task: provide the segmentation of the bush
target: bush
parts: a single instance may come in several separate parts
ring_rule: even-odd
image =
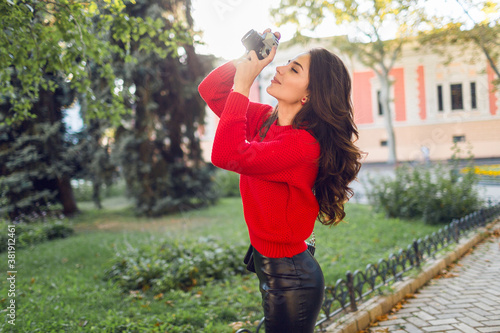
[[[27,247],[50,240],[68,237],[74,233],[74,229],[66,224],[61,218],[48,218],[43,222],[23,222],[9,223],[11,224],[4,223],[5,228],[2,230],[7,230],[7,225],[15,225],[15,245],[16,249]],[[0,241],[3,244],[7,244],[10,237],[6,232],[0,233]],[[7,247],[0,247],[0,252],[6,251]]]
[[[130,247],[123,253],[117,252],[111,266],[105,273],[105,279],[115,281],[123,291],[140,290],[150,290],[156,294],[176,289],[187,290],[198,285],[203,285],[214,280],[222,280],[238,274],[244,274],[246,270],[242,262],[244,251],[244,246],[223,245],[219,244],[212,238],[201,238],[189,246],[187,241],[167,240],[160,244],[152,246],[148,244],[139,248]]]
[[[216,187],[221,197],[236,197],[240,196],[239,183],[239,175],[233,172],[221,169],[217,170],[215,178]]]
[[[368,187],[367,191],[369,200],[376,210],[385,212],[388,217],[398,217],[408,219],[421,219],[430,224],[449,223],[452,219],[464,216],[480,208],[481,203],[476,186],[478,179],[472,169],[464,174],[460,175],[455,165],[448,167],[441,165],[436,165],[427,167],[421,166],[412,167],[407,165],[396,167],[394,178],[388,177],[368,177]]]

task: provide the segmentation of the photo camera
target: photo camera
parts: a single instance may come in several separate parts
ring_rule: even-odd
[[[244,35],[241,41],[247,50],[247,52],[254,50],[260,60],[264,59],[269,55],[271,51],[273,46],[278,47],[279,42],[277,37],[272,33],[259,34],[254,30],[252,29]]]

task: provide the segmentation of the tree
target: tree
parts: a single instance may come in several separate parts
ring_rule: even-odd
[[[1,184],[7,189],[4,195],[7,199],[7,206],[2,208],[12,221],[20,215],[32,213],[40,213],[47,209],[47,205],[58,202],[62,204],[64,213],[70,215],[78,210],[73,195],[70,183],[71,172],[71,156],[65,154],[65,144],[63,137],[65,130],[62,120],[62,107],[72,103],[74,95],[62,82],[54,91],[42,90],[38,94],[38,101],[34,103],[30,112],[38,118],[36,122],[31,119],[27,119],[18,124],[0,126],[0,158],[3,162],[0,171],[0,175],[4,177]],[[9,112],[6,107],[0,107],[0,114],[4,115]],[[54,76],[50,82],[63,81],[63,78]]]
[[[92,106],[90,115],[116,119],[126,111],[120,94],[111,94],[112,98],[102,98],[91,89],[89,63],[97,64],[97,72],[113,93],[115,86],[115,75],[107,62],[118,49],[91,33],[92,17],[96,15],[96,3],[68,0],[55,2],[34,0],[22,1],[9,0],[0,2],[0,157],[2,161],[0,172],[3,201],[7,203],[1,209],[11,220],[26,214],[44,212],[51,203],[62,203],[64,214],[74,214],[77,210],[70,182],[74,170],[72,160],[67,150],[69,145],[65,140],[65,127],[62,121],[64,108],[74,103],[77,93]],[[124,5],[119,1],[105,1],[103,5],[110,10],[119,11]]]
[[[33,0],[20,1],[10,0],[0,2],[0,155],[2,162],[0,169],[1,210],[13,219],[19,215],[46,210],[49,204],[62,202],[64,213],[71,214],[77,210],[69,180],[81,168],[94,167],[95,174],[101,172],[100,182],[105,180],[105,172],[110,169],[109,158],[99,143],[104,124],[112,128],[118,126],[121,151],[117,160],[128,177],[129,190],[137,199],[139,211],[149,214],[166,212],[165,207],[193,206],[211,201],[213,196],[210,192],[210,176],[202,162],[196,128],[203,118],[203,105],[196,92],[196,80],[204,74],[204,67],[194,52],[190,1],[166,1],[102,0],[98,1],[66,0],[57,1]],[[89,163],[77,163],[79,153],[72,142],[66,139],[62,110],[79,99],[87,125],[89,141],[95,148]]]
[[[109,10],[108,14],[99,14],[97,1],[60,0],[56,2],[40,0],[9,0],[0,2],[0,21],[2,28],[0,32],[0,104],[9,105],[8,112],[0,121],[9,125],[28,119],[37,117],[30,111],[39,98],[40,90],[54,91],[58,85],[49,74],[57,74],[65,78],[63,82],[83,95],[89,104],[92,112],[88,115],[117,119],[125,112],[121,96],[115,93],[112,100],[100,97],[101,91],[93,91],[90,86],[90,63],[98,64],[98,74],[106,81],[109,91],[113,92],[116,87],[115,74],[109,62],[114,53],[120,50],[111,46],[108,41],[93,33],[92,25],[94,16],[98,16],[102,28],[109,32],[115,14],[121,11],[124,6],[123,1],[102,0],[99,4]]]
[[[130,41],[128,53],[135,60],[123,68],[124,90],[133,91],[133,97],[130,105],[133,111],[116,131],[116,148],[113,153],[114,158],[120,166],[129,192],[135,200],[137,213],[152,216],[193,208],[208,204],[215,200],[217,194],[211,189],[210,170],[202,160],[199,139],[197,133],[198,125],[203,123],[205,106],[197,92],[197,86],[207,69],[204,59],[195,54],[193,24],[190,12],[190,1],[173,0],[169,1],[138,0],[135,5],[127,5],[124,14],[139,21],[142,17],[154,27],[149,34]],[[144,48],[148,44],[153,53]],[[125,46],[119,42],[120,48]]]
[[[455,0],[462,10],[465,15],[461,15],[457,17],[449,17],[446,12],[441,16],[433,18],[433,30],[420,33],[420,40],[423,44],[432,46],[438,52],[443,54],[447,52],[446,48],[440,46],[447,45],[453,45],[462,47],[467,49],[469,54],[471,50],[478,50],[483,53],[487,60],[488,64],[496,75],[496,84],[500,86],[500,69],[498,63],[500,56],[500,17],[498,14],[500,11],[500,5],[492,1],[480,0]],[[477,18],[473,18],[471,12],[475,12]]]
[[[336,39],[334,47],[351,56],[355,56],[359,61],[370,68],[376,73],[381,85],[380,100],[388,137],[387,141],[389,150],[388,163],[393,163],[397,162],[395,138],[392,121],[393,116],[390,106],[390,88],[391,84],[390,73],[396,61],[400,57],[403,45],[410,40],[410,37],[415,35],[419,25],[424,18],[423,9],[417,6],[417,0],[371,0],[367,1],[355,0],[326,1],[320,0],[286,0],[281,2],[280,7],[272,11],[272,15],[276,18],[278,24],[292,23],[298,26],[298,31],[294,39],[300,40],[304,39],[301,31],[308,29],[313,30],[326,20],[332,18],[338,26],[331,27],[333,32],[340,25],[347,27],[356,32],[343,39]]]

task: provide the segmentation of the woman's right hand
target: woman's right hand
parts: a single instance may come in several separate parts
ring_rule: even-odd
[[[232,61],[235,66],[236,67],[238,63],[245,59],[249,59],[249,53],[246,53],[246,54],[239,58],[235,59]],[[281,36],[280,32],[276,31],[274,34],[278,40],[282,37]],[[266,28],[268,29],[264,30],[263,34],[272,32],[270,28]]]
[[[249,53],[242,57],[233,61],[236,68],[236,73],[234,79],[234,87],[233,91],[240,93],[248,97],[249,96],[250,88],[256,78],[260,73],[266,65],[267,66],[273,60],[276,53],[276,47],[273,47],[270,53],[266,58],[259,60],[257,55],[255,51],[251,50]],[[275,35],[279,40],[280,36],[280,32],[274,32]],[[263,33],[271,32],[271,29],[266,29]]]

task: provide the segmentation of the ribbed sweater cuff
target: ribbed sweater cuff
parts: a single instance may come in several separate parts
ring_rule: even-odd
[[[220,79],[219,82],[231,82],[231,85],[232,84],[236,69],[232,61],[230,61],[215,69],[215,70]]]

